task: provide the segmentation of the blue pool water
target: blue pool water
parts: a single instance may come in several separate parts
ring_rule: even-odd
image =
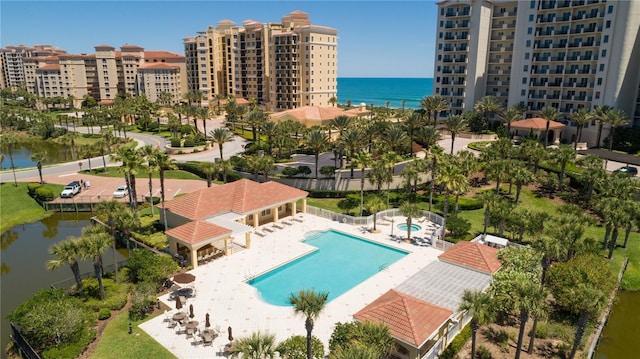
[[[421,226],[416,224],[412,224],[411,226],[411,230],[412,232],[419,231],[421,228]],[[401,230],[406,231],[407,229],[407,225],[406,223],[402,223],[397,225],[397,228]]]
[[[328,230],[312,236],[303,242],[319,249],[311,253],[268,272],[247,282],[258,289],[263,300],[271,304],[281,306],[290,306],[288,299],[292,293],[296,293],[301,289],[312,289],[329,292],[328,302],[334,299],[409,253],[385,246],[336,231]]]

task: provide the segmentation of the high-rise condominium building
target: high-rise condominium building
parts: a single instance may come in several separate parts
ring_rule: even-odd
[[[31,57],[46,57],[65,53],[67,52],[50,45],[38,45],[30,46],[20,45],[18,46],[8,46],[5,48],[0,48],[0,88],[16,88],[25,82],[25,76],[23,64],[24,58]]]
[[[72,98],[76,107],[80,106],[86,94],[105,104],[110,103],[121,92],[133,95],[146,95],[150,102],[156,102],[163,92],[170,93],[171,102],[179,102],[187,90],[185,56],[165,51],[146,51],[139,46],[129,45],[122,46],[119,51],[108,45],[95,46],[95,54],[74,54],[58,53],[47,56],[38,56],[24,57],[21,64],[24,77],[21,82],[25,84],[27,90],[41,97],[48,98],[57,97]]]
[[[225,98],[229,95],[246,99],[254,99],[267,110],[274,111],[289,109],[305,106],[327,106],[330,99],[337,96],[337,30],[329,27],[312,25],[307,14],[300,11],[294,11],[281,19],[281,23],[263,23],[251,20],[244,21],[241,27],[228,20],[219,21],[216,27],[211,26],[205,31],[199,32],[197,36],[188,37],[183,40],[187,67],[187,82],[189,91],[200,91],[204,96],[204,104],[216,104],[220,98]]]
[[[434,88],[434,94],[444,97],[451,104],[451,112],[457,114],[471,109],[478,100],[487,95],[497,96],[506,107],[523,102],[528,108],[528,115],[533,116],[545,106],[553,106],[566,115],[583,108],[589,109],[597,105],[607,105],[624,110],[635,126],[640,126],[640,1],[572,0],[531,1],[481,0],[446,0],[438,3],[438,14]],[[582,138],[591,145],[595,145],[594,126],[588,126]],[[569,142],[575,131],[575,126],[569,126],[563,135]]]

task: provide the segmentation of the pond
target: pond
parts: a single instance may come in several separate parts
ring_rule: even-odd
[[[5,316],[40,289],[48,288],[53,284],[63,287],[73,276],[69,267],[65,266],[53,271],[48,271],[45,265],[48,260],[53,258],[49,253],[49,249],[52,245],[65,239],[70,236],[79,236],[83,227],[88,226],[91,213],[56,213],[48,218],[34,223],[17,226],[2,233],[1,240],[0,311],[2,315],[0,322],[1,343],[3,350],[10,341],[9,335],[10,331],[9,323]],[[113,253],[110,248],[103,254],[103,260],[105,267],[111,266],[113,262]],[[81,262],[80,269],[81,273],[93,272],[93,267],[90,262]],[[125,259],[119,253],[119,261]]]
[[[635,357],[640,350],[640,343],[637,338],[640,338],[640,291],[619,291],[611,314],[602,334],[594,357],[597,359],[606,359],[631,358]]]
[[[14,165],[16,169],[32,167],[36,167],[36,163],[30,159],[31,155],[37,150],[46,152],[47,159],[42,163],[45,165],[72,161],[70,147],[50,141],[35,141],[31,142],[22,142],[17,145],[13,152],[13,157]],[[0,150],[0,154],[4,156],[4,160],[2,163],[2,169],[9,169],[11,166],[9,155],[5,149]],[[81,151],[77,148],[78,153]]]

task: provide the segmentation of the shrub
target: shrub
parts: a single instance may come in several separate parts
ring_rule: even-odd
[[[467,234],[471,227],[471,224],[469,220],[460,217],[455,215],[452,215],[447,218],[446,228],[451,231],[451,235],[455,238],[459,238]]]
[[[190,136],[186,138],[185,139],[183,143],[183,147],[194,147],[195,145],[195,139],[192,137]]]
[[[547,323],[545,322],[539,322],[537,325],[535,335],[538,338],[544,339],[548,338],[549,334],[549,327]]]
[[[171,147],[181,147],[181,139],[177,137],[173,137],[170,139],[170,143]]]
[[[55,197],[53,190],[50,189],[45,187],[40,187],[35,190],[35,198],[42,201],[50,201],[54,199]]]
[[[307,359],[306,336],[294,335],[279,344],[278,349],[280,356],[284,359]],[[312,335],[312,358],[319,359],[324,358],[324,344],[316,337]]]
[[[281,174],[287,177],[293,177],[298,174],[298,170],[292,167],[284,167]]]
[[[445,359],[452,359],[456,357],[456,355],[464,345],[471,337],[471,330],[468,324],[463,329],[451,342],[438,358]]]
[[[35,197],[35,191],[42,186],[40,183],[28,183],[27,186],[27,188],[29,196],[34,197]]]
[[[101,320],[105,320],[111,317],[111,310],[107,308],[101,308],[98,312],[98,319]]]
[[[330,177],[334,176],[334,175],[336,168],[332,166],[322,166],[319,171],[320,174],[326,177]]]
[[[311,169],[307,166],[306,165],[302,165],[297,168],[298,173],[301,174],[306,177],[308,175],[312,173]]]
[[[105,300],[99,300],[99,286],[96,278],[89,278],[84,280],[83,281],[83,290],[86,298],[85,305],[87,308],[95,312],[99,311],[102,308],[107,308],[111,310],[118,310],[124,307],[127,302],[127,298],[129,286],[128,284],[118,283],[111,279],[107,278],[103,278],[103,283],[105,290]]]
[[[485,346],[481,345],[480,344],[476,352],[476,357],[479,359],[492,359],[492,356],[490,352]]]
[[[153,283],[145,282],[136,285],[134,292],[132,293],[131,300],[132,304],[129,310],[129,316],[130,320],[136,321],[144,319],[147,315],[149,313],[153,311],[153,306],[155,302],[155,296],[157,289]]]

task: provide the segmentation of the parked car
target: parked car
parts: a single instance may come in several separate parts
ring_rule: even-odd
[[[116,198],[122,198],[128,195],[129,193],[129,191],[127,185],[122,185],[118,187],[117,187],[116,191],[113,193],[113,197]]]
[[[61,198],[71,198],[75,196],[77,194],[81,192],[81,186],[79,181],[73,181],[64,187],[63,190],[60,195]]]
[[[638,174],[638,169],[635,167],[633,167],[628,165],[617,169],[612,172],[615,173],[621,173],[626,174],[630,176],[637,176]]]

